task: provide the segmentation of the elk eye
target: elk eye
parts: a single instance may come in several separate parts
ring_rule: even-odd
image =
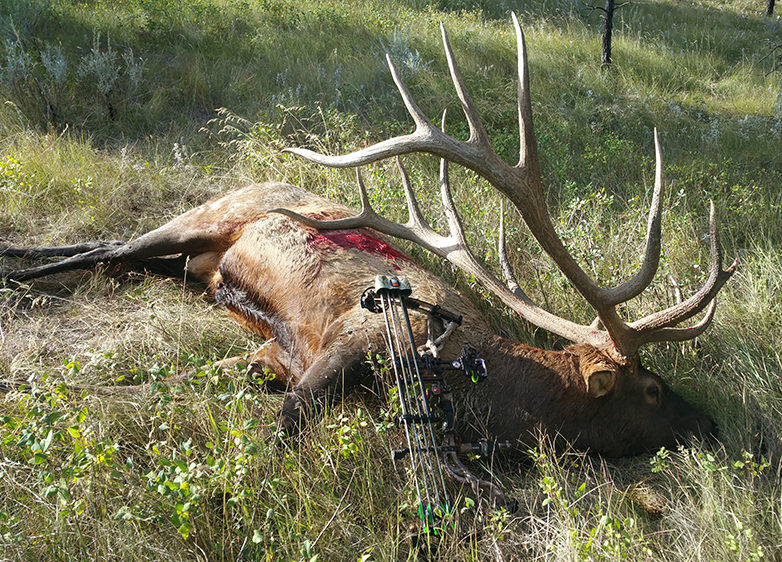
[[[646,392],[647,396],[655,401],[659,401],[660,388],[656,385],[651,385],[646,388]]]

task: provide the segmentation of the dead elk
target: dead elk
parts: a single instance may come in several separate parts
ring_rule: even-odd
[[[532,118],[524,37],[514,15],[518,49],[518,108],[521,146],[519,164],[509,166],[492,150],[488,135],[465,88],[443,28],[442,37],[452,79],[471,132],[468,141],[457,140],[433,124],[419,109],[389,58],[390,71],[416,127],[413,133],[381,142],[345,156],[326,156],[302,149],[288,150],[315,162],[334,167],[355,167],[409,153],[429,153],[441,157],[440,196],[450,232],[440,235],[424,219],[402,167],[402,178],[408,202],[409,221],[402,226],[375,213],[359,176],[363,210],[354,216],[352,210],[293,186],[275,182],[250,185],[199,206],[129,243],[93,243],[57,248],[0,248],[5,256],[61,257],[65,259],[5,274],[6,280],[25,281],[67,270],[91,268],[97,264],[176,275],[184,274],[208,284],[213,296],[243,325],[267,340],[247,361],[251,372],[266,368],[276,373],[275,385],[287,392],[279,423],[293,432],[328,398],[350,389],[367,376],[366,350],[383,348],[383,322],[359,309],[360,296],[378,274],[408,277],[417,297],[462,315],[463,322],[444,343],[440,356],[452,359],[468,344],[484,358],[490,374],[486,382],[474,387],[457,374],[447,381],[470,415],[458,428],[464,440],[483,438],[507,440],[523,447],[539,429],[561,436],[579,448],[615,457],[675,444],[691,435],[710,435],[713,423],[674,393],[659,376],[643,368],[636,352],[649,342],[689,340],[704,332],[713,317],[717,294],[736,266],[724,270],[713,205],[710,218],[711,266],[705,285],[694,295],[669,308],[628,323],[620,317],[616,307],[640,294],[652,281],[659,263],[663,169],[659,144],[655,133],[656,171],[643,263],[633,277],[614,287],[599,286],[574,260],[554,231],[545,201]],[[475,258],[469,247],[450,192],[447,162],[473,169],[514,205],[541,247],[597,313],[592,325],[581,325],[558,317],[535,304],[514,280],[500,235],[503,282]],[[477,280],[530,322],[574,343],[564,351],[538,349],[497,335],[470,302],[437,276],[421,268],[394,246],[388,237],[405,238],[446,259]],[[426,340],[426,321],[414,314],[413,327],[417,340]],[[704,318],[691,327],[675,327],[706,309]]]

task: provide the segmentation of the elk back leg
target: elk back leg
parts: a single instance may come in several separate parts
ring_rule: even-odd
[[[25,258],[58,257],[70,257],[92,251],[94,250],[116,248],[126,244],[122,241],[94,241],[71,245],[51,247],[24,248],[5,246],[0,246],[0,257]]]
[[[81,269],[89,269],[102,262],[106,261],[119,249],[126,245],[122,242],[113,241],[109,242],[89,242],[66,246],[54,247],[27,248],[5,247],[0,247],[0,257],[27,258],[64,257],[65,259],[55,262],[0,274],[0,280],[7,279],[22,281],[30,280],[65,271]]]
[[[223,251],[233,243],[233,233],[206,225],[195,227],[182,221],[180,217],[128,243],[118,241],[102,242],[87,242],[68,246],[35,248],[0,247],[0,256],[37,258],[46,257],[65,257],[59,261],[0,274],[0,280],[6,279],[24,281],[35,279],[61,272],[84,269],[91,269],[101,264],[126,270],[148,271],[169,276],[181,276],[188,258],[202,254]],[[182,258],[169,258],[177,254],[182,254]]]
[[[24,281],[41,278],[53,274],[67,271],[92,269],[102,263],[113,266],[112,276],[129,271],[146,272],[171,277],[182,277],[187,268],[189,256],[182,256],[169,258],[153,257],[142,259],[128,259],[118,262],[112,248],[97,247],[93,250],[70,256],[64,260],[0,274],[0,280],[7,279],[17,281]],[[38,254],[36,248],[26,253],[23,257],[52,257],[58,254]]]

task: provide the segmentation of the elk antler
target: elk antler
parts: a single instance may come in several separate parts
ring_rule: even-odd
[[[450,261],[479,280],[508,306],[536,325],[575,342],[615,348],[620,356],[633,356],[644,343],[663,340],[680,341],[696,337],[704,331],[713,317],[716,295],[735,269],[736,261],[724,271],[713,203],[710,212],[711,268],[705,285],[692,297],[672,307],[630,323],[621,320],[616,306],[639,295],[652,281],[659,264],[661,233],[661,193],[663,185],[662,158],[656,129],[654,134],[656,161],[655,183],[647,227],[646,248],[643,262],[633,277],[614,287],[602,287],[589,277],[570,254],[554,230],[547,207],[540,173],[529,89],[529,73],[524,36],[516,17],[512,14],[518,48],[518,107],[520,138],[520,157],[517,166],[508,165],[492,149],[488,136],[457,68],[445,29],[441,24],[442,40],[452,80],[470,129],[468,141],[455,139],[433,124],[417,106],[388,55],[387,60],[393,79],[416,126],[414,133],[389,139],[347,155],[327,156],[303,148],[289,148],[284,150],[329,167],[355,167],[402,154],[423,152],[441,156],[441,197],[450,232],[447,236],[437,233],[423,218],[403,167],[399,164],[408,203],[409,221],[403,226],[381,217],[372,209],[359,173],[358,179],[363,210],[355,217],[331,221],[317,221],[280,208],[276,211],[319,229],[370,227],[389,235],[409,240]],[[554,315],[537,306],[518,286],[507,261],[502,234],[500,238],[501,266],[507,285],[503,283],[477,260],[468,247],[462,226],[451,197],[447,169],[448,161],[467,167],[483,177],[515,206],[537,241],[569,281],[596,311],[597,319],[592,325],[580,325]],[[709,311],[699,323],[689,328],[673,328],[679,323],[702,311],[710,303]]]

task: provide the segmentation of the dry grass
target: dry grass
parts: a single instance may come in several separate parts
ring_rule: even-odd
[[[436,556],[451,560],[739,560],[776,559],[782,543],[780,465],[782,408],[779,286],[781,229],[779,80],[759,62],[776,25],[753,14],[755,2],[712,0],[691,6],[676,2],[631,4],[618,15],[614,70],[602,73],[597,64],[596,22],[579,15],[577,3],[537,1],[518,7],[530,42],[537,130],[555,224],[584,267],[605,283],[625,279],[637,265],[651,182],[651,126],[660,126],[669,176],[660,276],[626,312],[637,316],[670,304],[669,273],[690,293],[698,287],[709,258],[704,242],[709,197],[717,204],[728,254],[741,254],[741,268],[722,293],[717,318],[707,334],[687,346],[659,345],[644,350],[644,362],[719,423],[721,443],[611,462],[572,452],[556,454],[544,441],[527,457],[484,468],[522,505],[516,514],[478,510],[462,500],[457,533],[445,534]],[[410,491],[387,457],[393,436],[374,397],[362,392],[337,405],[297,443],[279,442],[273,422],[281,400],[238,373],[217,373],[210,363],[260,345],[194,288],[175,280],[134,277],[117,282],[93,273],[60,276],[31,286],[0,286],[0,378],[29,382],[25,392],[8,392],[0,405],[0,557],[9,559],[402,560],[417,556],[409,545]],[[130,239],[212,196],[249,181],[284,180],[355,205],[358,201],[350,173],[319,169],[278,152],[284,144],[308,145],[334,154],[408,129],[409,124],[381,63],[383,47],[403,62],[412,89],[432,116],[449,105],[449,130],[465,134],[437,45],[435,23],[443,18],[498,150],[510,160],[517,149],[512,88],[513,50],[507,18],[493,3],[447,1],[352,4],[298,0],[253,3],[202,0],[187,8],[165,1],[79,4],[41,1],[8,3],[31,23],[26,40],[32,52],[59,35],[74,72],[61,93],[70,109],[48,127],[25,99],[0,107],[0,241],[34,245],[93,239]],[[146,60],[140,95],[111,98],[119,112],[113,121],[76,74],[75,66],[92,44],[94,29]],[[519,275],[532,295],[563,316],[589,321],[591,313],[539,251],[518,221],[509,225]],[[471,174],[454,171],[455,193],[479,255],[495,260],[496,197]],[[420,252],[412,253],[476,297],[498,327],[529,342],[549,339],[510,317],[481,289]],[[68,390],[69,385],[110,385],[144,381],[192,370],[194,381],[145,396],[120,397]],[[402,194],[392,166],[377,165],[365,174],[378,209],[399,219]],[[410,171],[424,201],[434,201],[435,163],[413,158]],[[215,106],[231,107],[210,121]],[[16,266],[0,257],[0,271]]]

